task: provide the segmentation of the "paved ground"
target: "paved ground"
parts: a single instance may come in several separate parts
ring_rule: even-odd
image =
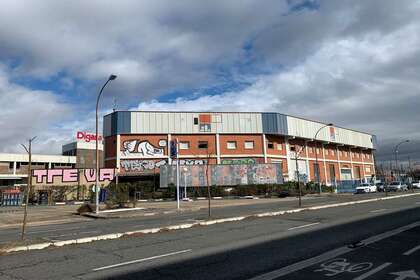
[[[86,244],[19,253],[1,256],[0,269],[0,279],[204,279],[250,279],[313,258],[337,248],[347,248],[347,245],[420,221],[420,197],[415,196],[398,199],[304,212],[268,218],[263,218],[215,225],[114,240],[102,241]],[[362,276],[369,272],[374,273],[368,279],[416,279],[414,273],[420,273],[419,252],[413,249],[420,245],[419,226],[376,241],[372,239],[370,244],[343,253],[307,266],[302,266],[296,271],[279,279],[322,279],[327,278],[350,279],[367,279]],[[326,268],[340,270],[342,266],[344,271],[328,278]],[[408,270],[413,278],[399,278],[399,271]],[[327,263],[329,259],[338,259]],[[323,267],[323,271],[314,271]]]
[[[131,218],[105,220],[101,219],[94,220],[90,219],[75,219],[70,223],[57,225],[55,224],[36,226],[29,226],[27,233],[27,239],[37,242],[46,241],[64,240],[94,236],[108,233],[123,232],[151,228],[168,226],[181,223],[188,223],[208,219],[208,214],[205,201],[191,203],[187,202],[182,203],[182,208],[187,209],[193,207],[200,206],[200,208],[194,211],[185,211],[178,213],[174,210],[170,211],[157,212],[160,203],[145,204],[149,210],[145,211],[138,211],[141,213],[133,216],[132,212],[127,214]],[[222,218],[260,213],[270,211],[286,210],[298,207],[296,198],[291,199],[266,199],[252,200],[212,201],[212,218]],[[309,197],[303,200],[303,206],[308,206],[321,205],[331,203],[351,201],[384,196],[383,192],[378,194],[354,195],[339,195],[316,197]],[[20,224],[11,228],[3,228],[0,232],[0,244],[16,241],[20,236]],[[146,216],[144,215],[156,213],[156,215]],[[53,209],[49,212],[55,211],[59,211],[59,209]],[[173,203],[173,208],[177,205]]]
[[[29,224],[37,226],[38,225],[66,223],[78,222],[90,220],[75,214],[80,205],[62,205],[58,206],[30,206],[28,210],[28,220]],[[163,201],[161,202],[138,202],[137,207],[145,209],[141,211],[135,211],[101,214],[101,216],[113,218],[122,217],[139,217],[152,214],[164,214],[176,211],[176,201]],[[294,197],[287,198],[259,199],[233,199],[211,200],[212,208],[217,208],[229,206],[235,206],[281,202],[296,201]],[[0,229],[18,227],[20,227],[23,217],[23,207],[0,207]],[[198,200],[200,201],[182,202],[182,206],[181,211],[197,211],[203,209],[207,209],[207,200]],[[320,198],[317,196],[305,196],[304,200]],[[324,197],[329,196],[326,194]]]

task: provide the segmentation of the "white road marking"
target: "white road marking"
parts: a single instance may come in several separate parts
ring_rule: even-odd
[[[420,205],[420,200],[419,202],[414,203],[418,205],[419,203]]]
[[[335,258],[342,255],[355,250],[345,246],[343,246],[336,249],[329,251],[317,256],[304,260],[282,268],[260,275],[248,280],[272,280],[289,274],[306,268],[321,262],[324,262],[330,259]],[[416,227],[420,226],[420,221],[418,221],[396,229],[371,237],[361,241],[363,243],[366,245],[373,243],[400,233]]]
[[[146,213],[142,216],[153,216],[157,214],[158,213],[151,212],[153,213]]]
[[[373,275],[381,270],[382,270],[392,264],[393,263],[385,263],[363,274],[357,277],[352,280],[362,280],[367,278],[372,275]]]
[[[398,277],[394,279],[397,280],[411,279],[420,279],[420,277],[413,269],[411,270],[396,272],[389,273],[389,274],[397,276]]]
[[[77,232],[64,234],[52,236],[54,237],[58,237],[71,236],[84,234],[93,233],[98,233],[101,231],[86,231],[82,232]]]
[[[314,223],[303,225],[290,228],[287,230],[293,230],[307,227],[319,224],[321,223],[317,222],[315,223]]]
[[[386,209],[379,209],[370,211],[372,213],[382,212],[388,210]]]
[[[420,250],[420,245],[417,246],[403,253],[403,255],[408,256],[415,252],[415,251]]]
[[[187,250],[183,250],[169,253],[161,255],[154,256],[146,258],[130,261],[116,264],[92,269],[94,271],[99,271],[112,268],[128,265],[136,263],[144,262],[150,260],[171,256],[185,253],[190,252],[193,250],[191,249],[185,249]]]

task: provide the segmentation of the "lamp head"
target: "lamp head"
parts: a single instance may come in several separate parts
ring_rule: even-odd
[[[117,77],[117,75],[111,74],[109,78],[109,80],[115,80]]]
[[[334,124],[332,123],[330,123],[326,126],[334,126]]]

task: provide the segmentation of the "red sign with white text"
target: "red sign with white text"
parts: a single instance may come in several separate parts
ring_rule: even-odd
[[[96,139],[99,141],[102,141],[102,136],[98,134],[98,140],[95,133],[83,132],[78,131],[76,137],[78,141],[91,142],[92,140],[92,142],[96,141]]]

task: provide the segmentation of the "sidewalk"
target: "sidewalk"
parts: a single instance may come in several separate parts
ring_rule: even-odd
[[[88,214],[90,217],[78,215],[76,210],[80,205],[40,206],[30,206],[28,209],[28,225],[32,226],[90,221],[94,218],[103,218],[108,219],[142,217],[168,215],[178,213],[202,212],[208,208],[208,200],[195,200],[188,202],[182,200],[180,210],[177,210],[177,205],[176,201],[147,202],[138,202],[136,206],[138,210],[132,210],[112,212],[101,212],[98,217],[93,213]],[[284,207],[298,208],[298,198],[294,197],[288,197],[286,198],[237,199],[211,199],[211,208],[215,210],[228,207],[235,208],[243,208],[249,206],[249,211],[257,211],[257,208],[271,208],[270,204],[275,205],[274,208],[278,209]],[[371,198],[384,197],[385,193],[375,193],[373,194],[354,195],[350,194],[335,194],[309,195],[302,197],[303,206],[313,205],[315,204],[320,205],[328,203],[337,203]],[[20,227],[23,219],[23,207],[2,207],[0,210],[0,229]],[[401,193],[390,194],[390,196],[397,195]]]
[[[136,207],[141,209],[130,211],[130,207],[127,211],[109,212],[101,212],[97,217],[93,212],[82,216],[77,214],[77,210],[81,205],[67,205],[45,206],[28,206],[28,225],[34,226],[43,225],[69,223],[75,222],[88,221],[92,218],[125,218],[146,216],[163,215],[177,212],[177,201],[157,201],[155,202],[138,202]],[[278,202],[287,202],[297,200],[293,197],[286,198],[249,199],[211,199],[211,208],[217,208],[231,206],[251,205]],[[24,207],[0,207],[0,229],[17,227],[21,226],[24,211]],[[195,200],[189,202],[181,201],[180,212],[190,212],[197,211],[208,208],[208,200]],[[304,200],[321,198],[318,196],[308,196],[303,198]]]
[[[27,219],[29,225],[37,226],[35,225],[56,224],[74,222],[90,220],[88,218],[78,215],[76,215],[77,209],[80,205],[64,205],[60,206],[29,206]],[[24,211],[24,207],[0,207],[0,228],[7,228],[21,226],[23,219]]]

